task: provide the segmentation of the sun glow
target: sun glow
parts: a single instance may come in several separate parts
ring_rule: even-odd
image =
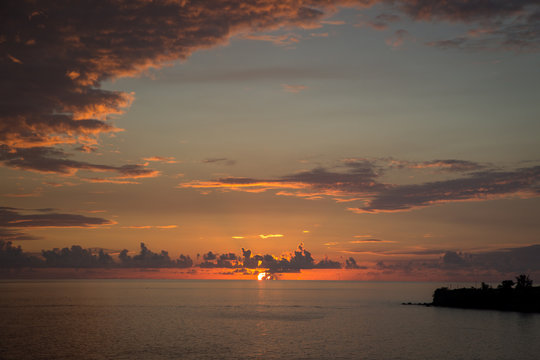
[[[258,280],[261,281],[266,279],[266,272],[262,272],[258,274]]]

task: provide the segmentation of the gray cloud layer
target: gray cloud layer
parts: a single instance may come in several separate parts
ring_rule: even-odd
[[[36,214],[22,214],[20,209],[5,207],[0,207],[0,227],[7,228],[21,228],[44,227],[90,227],[106,225],[110,225],[114,223],[106,219],[95,217],[89,217],[81,215],[73,214],[58,213],[46,211],[47,212]]]
[[[0,18],[3,25],[0,31],[0,72],[3,84],[0,91],[0,142],[14,148],[42,146],[87,141],[89,137],[118,130],[106,119],[111,115],[121,113],[133,100],[132,94],[101,89],[100,85],[104,80],[136,75],[151,67],[158,67],[167,62],[186,58],[196,50],[223,44],[232,36],[241,32],[255,32],[271,30],[286,26],[307,28],[317,26],[324,17],[336,11],[339,6],[369,7],[380,3],[400,15],[383,13],[374,20],[385,23],[398,21],[403,15],[418,21],[438,21],[476,23],[489,30],[466,36],[460,40],[441,40],[446,42],[432,42],[433,46],[462,46],[467,41],[487,41],[495,37],[501,47],[537,48],[538,42],[538,23],[539,5],[537,0],[462,0],[448,1],[426,0],[253,0],[239,2],[235,0],[183,1],[169,1],[153,2],[133,0],[68,2],[59,0],[24,1],[18,0],[5,0]],[[487,40],[477,34],[489,35]]]
[[[148,169],[141,165],[136,164],[119,166],[115,166],[96,164],[68,159],[69,155],[61,150],[50,147],[40,147],[11,149],[4,145],[0,145],[0,162],[9,167],[46,173],[69,174],[73,174],[80,170],[85,170],[97,172],[116,172],[119,178],[131,178],[152,177],[156,176],[160,173],[154,170]]]
[[[463,160],[439,160],[420,162],[389,160],[387,166],[380,165],[378,160],[359,160],[349,159],[341,164],[339,171],[318,167],[314,169],[271,179],[242,178],[230,177],[216,179],[212,181],[193,181],[180,184],[180,188],[220,189],[224,190],[251,191],[281,190],[276,194],[316,199],[327,196],[335,199],[349,202],[362,201],[365,205],[357,207],[348,207],[352,212],[363,213],[405,211],[441,203],[461,201],[479,201],[514,196],[529,198],[540,196],[540,166],[536,166],[504,171],[493,169],[486,169],[485,165]],[[413,184],[396,184],[384,183],[381,178],[388,170],[408,168],[418,171],[425,169],[434,169],[439,172],[453,173],[457,178]],[[473,170],[485,169],[479,172]]]

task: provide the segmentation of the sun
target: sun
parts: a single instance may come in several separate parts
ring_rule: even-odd
[[[266,280],[266,274],[267,276],[266,272],[262,272],[258,274],[258,279],[259,281]]]

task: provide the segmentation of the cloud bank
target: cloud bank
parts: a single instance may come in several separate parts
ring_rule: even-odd
[[[537,260],[540,255],[540,245],[507,248],[471,253],[440,249],[410,252],[411,258],[407,260],[387,260],[370,263],[359,264],[355,258],[351,257],[346,258],[344,263],[326,258],[316,261],[301,243],[294,252],[280,256],[254,254],[250,249],[242,249],[242,256],[231,253],[218,254],[211,252],[204,254],[202,261],[195,261],[188,255],[181,254],[175,259],[171,258],[167,251],[153,252],[144,243],[140,243],[140,251],[133,255],[126,249],[121,251],[96,248],[85,248],[75,245],[61,249],[42,250],[40,256],[26,253],[18,246],[14,246],[12,242],[0,239],[0,268],[120,268],[143,269],[165,268],[188,269],[192,272],[197,268],[206,269],[214,269],[214,274],[229,275],[239,274],[248,275],[256,275],[260,272],[265,272],[275,278],[287,273],[299,273],[305,270],[333,270],[357,273],[364,279],[439,279],[469,280],[500,281],[501,277],[512,277],[521,273],[527,273],[535,277],[540,276],[540,265]]]
[[[346,159],[332,169],[320,167],[276,178],[265,179],[229,177],[216,179],[209,181],[190,181],[179,184],[178,188],[189,188],[205,190],[214,189],[224,191],[266,192],[273,189],[277,195],[299,197],[312,200],[328,198],[347,203],[360,202],[364,205],[356,207],[349,206],[348,210],[358,213],[371,213],[405,211],[437,204],[462,201],[480,201],[492,199],[514,197],[531,198],[540,196],[540,166],[514,169],[504,171],[496,168],[489,169],[485,165],[463,160],[437,160],[421,162],[398,161],[394,159],[388,160]],[[458,177],[414,184],[403,184],[387,183],[382,180],[383,176],[392,169],[397,170],[409,169],[419,171],[436,169],[438,173],[448,173]]]
[[[87,1],[67,4],[58,0],[27,1],[5,0],[1,17],[3,26],[0,36],[0,69],[3,84],[0,93],[0,143],[14,149],[41,147],[79,143],[84,151],[90,150],[99,135],[121,131],[110,122],[112,116],[122,114],[135,98],[132,93],[101,89],[103,81],[141,74],[151,68],[158,68],[174,61],[188,58],[195,51],[226,44],[232,36],[241,35],[264,40],[271,35],[261,33],[283,28],[313,28],[322,26],[324,20],[342,7],[364,8],[380,5],[385,11],[370,22],[372,27],[382,29],[404,17],[417,21],[423,21],[473,24],[478,27],[456,39],[444,39],[432,41],[427,45],[441,47],[490,47],[537,50],[539,41],[538,17],[540,12],[538,1],[470,0],[441,1],[431,0],[253,0],[240,2],[231,0],[147,2],[143,0]],[[407,30],[399,30],[398,44]]]

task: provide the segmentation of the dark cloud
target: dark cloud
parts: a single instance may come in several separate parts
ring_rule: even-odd
[[[426,42],[427,46],[435,47],[443,49],[454,49],[474,51],[499,50],[503,50],[517,52],[534,52],[540,50],[540,22],[536,19],[532,22],[518,22],[503,26],[487,26],[480,28],[471,30],[464,35],[450,39],[438,40]]]
[[[485,168],[485,165],[475,162],[464,160],[451,159],[441,160],[436,160],[420,162],[416,162],[397,160],[392,159],[390,162],[390,166],[400,168],[423,169],[432,169],[440,171],[455,172],[461,172],[476,171]]]
[[[178,185],[180,188],[219,189],[258,192],[274,189],[283,191],[277,194],[311,198],[316,198],[323,195],[336,196],[373,193],[383,189],[386,186],[375,179],[379,176],[379,168],[372,162],[361,160],[346,160],[340,165],[345,171],[332,171],[322,167],[300,172],[275,179],[261,179],[242,177],[232,177],[220,178],[213,181],[192,181]]]
[[[535,274],[540,275],[540,245],[532,245],[523,247],[509,248],[505,248],[497,250],[469,253],[453,251],[445,251],[439,259],[400,260],[388,261],[381,261],[376,264],[376,268],[386,274],[419,274],[436,271],[456,278],[482,274],[488,278],[500,279],[501,276],[514,276],[521,273]]]
[[[342,266],[340,262],[328,259],[329,258],[327,258],[320,260],[314,267],[314,268],[319,269],[340,269]]]
[[[397,1],[401,9],[415,19],[428,20],[445,20],[453,22],[471,22],[476,21],[480,26],[459,37],[427,42],[426,45],[447,49],[451,48],[477,51],[488,50],[500,50],[520,52],[540,51],[540,23],[538,19],[540,11],[540,3],[536,0],[507,1],[503,0],[450,1],[410,0],[412,1]]]
[[[203,259],[206,260],[215,260],[217,259],[217,255],[213,253],[212,252],[212,251],[207,252],[209,253],[203,254]]]
[[[399,29],[394,32],[393,36],[386,39],[386,44],[394,48],[398,48],[402,46],[404,46],[403,45],[407,39],[412,39],[412,38],[408,31],[404,29]]]
[[[464,266],[466,263],[465,259],[459,254],[453,251],[447,251],[442,258],[442,261],[444,265],[455,266]]]
[[[456,201],[463,201],[484,200],[492,198],[516,195],[529,196],[539,196],[540,166],[524,168],[513,171],[491,171],[477,172],[463,178],[425,183],[416,185],[400,185],[389,187],[375,195],[373,199],[368,201],[366,206],[359,208],[351,208],[350,210],[360,213],[365,212],[385,212],[409,210],[415,208],[440,203]]]
[[[255,0],[240,2],[233,0],[218,0],[194,2],[176,1],[147,2],[142,0],[92,1],[69,3],[58,0],[26,1],[7,0],[2,3],[0,43],[0,71],[3,85],[0,90],[0,142],[13,148],[52,146],[56,144],[80,142],[87,146],[99,134],[120,131],[109,122],[110,115],[121,114],[132,102],[134,94],[101,89],[103,81],[140,74],[150,68],[158,68],[169,62],[187,58],[195,51],[226,43],[230,37],[240,33],[251,34],[286,27],[313,28],[340,6],[368,7],[380,3],[391,6],[394,13],[382,13],[373,20],[374,26],[383,27],[399,18],[398,11],[416,20],[460,22],[479,22],[497,26],[494,32],[503,34],[502,44],[524,47],[538,42],[538,0],[465,0],[445,1],[423,0],[315,0],[297,1]]]
[[[341,263],[326,258],[316,262],[309,251],[301,243],[289,258],[284,257],[278,258],[270,254],[262,255],[252,255],[251,250],[242,249],[244,259],[243,260],[242,266],[248,269],[265,268],[271,273],[297,272],[303,269],[338,269],[342,267]]]
[[[90,153],[95,152],[97,151],[97,147],[94,146],[82,145],[77,147],[74,149],[81,152]]]
[[[243,2],[220,0],[200,2],[166,1],[161,2],[133,1],[90,1],[67,4],[62,1],[8,1],[3,2],[1,45],[3,55],[0,62],[3,85],[0,91],[1,112],[0,141],[12,147],[32,147],[77,142],[102,133],[118,131],[106,120],[110,115],[119,114],[132,102],[133,94],[99,89],[104,80],[136,75],[152,67],[159,67],[167,62],[187,58],[193,51],[225,43],[230,36],[241,31],[261,31],[286,26],[311,27],[323,17],[323,10],[332,11],[333,2],[318,2],[281,1],[278,6],[273,6],[272,1],[263,0]]]
[[[128,251],[126,248],[120,252],[119,257],[120,262],[119,266],[124,267],[149,268],[189,268],[193,266],[193,260],[188,256],[181,254],[177,260],[170,259],[167,251],[163,250],[159,253],[155,253],[148,249],[145,243],[140,242],[140,252],[133,256],[128,255]]]
[[[118,176],[115,178],[133,178],[154,177],[159,175],[159,172],[145,167],[144,165],[135,164],[119,166],[115,166],[96,164],[68,159],[69,155],[60,149],[49,147],[17,148],[10,148],[4,145],[0,145],[0,162],[5,166],[20,169],[28,170],[45,173],[52,173],[68,175],[72,175],[80,170],[84,170],[96,172],[116,172]]]
[[[404,275],[422,278],[427,274],[432,274],[434,278],[441,278],[469,279],[473,276],[483,276],[486,280],[526,273],[540,277],[540,245],[523,246],[471,253],[449,250],[421,251],[401,254],[441,255],[436,258],[432,256],[419,258],[415,257],[407,260],[390,260],[380,261],[370,267],[358,265],[355,259],[350,256],[345,262],[345,269],[357,269],[370,270],[367,274],[376,277],[380,275],[400,277]],[[139,253],[131,256],[128,250],[122,250],[117,259],[110,254],[115,251],[98,248],[83,248],[77,245],[60,249],[42,250],[40,257],[23,252],[20,246],[13,246],[12,242],[0,239],[0,267],[59,267],[82,268],[191,268],[194,264],[189,256],[181,255],[175,260],[170,258],[167,251],[162,250],[158,254],[152,251],[142,242]],[[253,276],[261,269],[270,274],[293,272],[299,272],[304,269],[338,269],[343,267],[340,262],[325,258],[317,262],[301,243],[292,254],[278,258],[269,254],[263,255],[253,255],[251,250],[243,249],[243,258],[231,253],[219,255],[213,260],[205,260],[199,267],[231,269],[230,273],[240,273]]]
[[[231,160],[227,158],[210,158],[202,160],[203,163],[212,164],[221,164],[231,166],[236,164],[236,162],[235,160]]]
[[[367,267],[363,266],[359,266],[356,261],[353,257],[349,257],[346,261],[345,265],[345,269],[367,269]]]
[[[540,271],[540,245],[531,245],[531,246],[511,248],[506,248],[495,251],[484,252],[477,254],[471,254],[469,260],[472,266],[484,268],[491,268],[501,272],[513,272],[518,273]]]
[[[96,253],[90,249],[85,249],[78,245],[74,245],[69,248],[46,250],[42,250],[42,256],[45,260],[45,266],[50,267],[86,268],[91,267],[107,267],[113,265],[113,261],[112,257],[101,249]]]
[[[416,169],[433,168],[443,172],[462,173],[459,178],[415,184],[400,185],[382,183],[381,178],[386,169],[379,165],[377,160],[353,160],[345,160],[340,165],[343,171],[334,171],[321,167],[271,179],[260,179],[245,177],[233,177],[219,178],[212,181],[193,181],[180,184],[179,188],[214,189],[259,192],[270,190],[280,190],[275,194],[302,197],[308,199],[319,199],[326,196],[340,202],[363,201],[365,205],[361,207],[349,207],[348,210],[358,213],[369,213],[403,211],[442,203],[460,201],[479,201],[497,198],[516,196],[528,198],[540,196],[540,166],[504,171],[493,170],[473,171],[485,168],[485,165],[463,160],[437,160],[422,162],[414,162],[390,160],[388,166],[392,168],[409,168]]]
[[[7,229],[0,229],[0,238],[1,240],[10,241],[16,241],[37,240],[42,239],[41,237],[33,236],[17,230]]]
[[[389,23],[397,22],[401,20],[400,16],[393,14],[387,13],[383,13],[378,15],[374,18],[368,21],[363,21],[355,26],[368,26],[376,30],[382,31],[383,30],[387,30],[389,26]]]
[[[237,263],[238,257],[233,253],[228,253],[226,254],[222,254],[218,257],[217,262],[217,267],[224,268],[232,268],[237,267]]]
[[[389,0],[388,2],[395,4],[400,9],[408,15],[415,19],[424,20],[443,20],[455,22],[461,21],[467,22],[490,19],[502,19],[518,15],[528,11],[531,8],[537,7],[539,4],[537,0],[516,0],[512,1],[502,0],[457,0],[449,1],[427,0]]]
[[[115,222],[106,219],[95,217],[82,216],[84,215],[56,213],[50,212],[38,214],[22,214],[20,210],[7,207],[0,207],[0,227],[21,228],[44,227],[91,227],[107,225],[111,225]]]
[[[218,254],[211,251],[207,253],[203,254],[203,262],[198,265],[199,267],[206,268],[237,268],[240,266],[239,263],[240,258],[235,255],[237,254],[232,253]]]

